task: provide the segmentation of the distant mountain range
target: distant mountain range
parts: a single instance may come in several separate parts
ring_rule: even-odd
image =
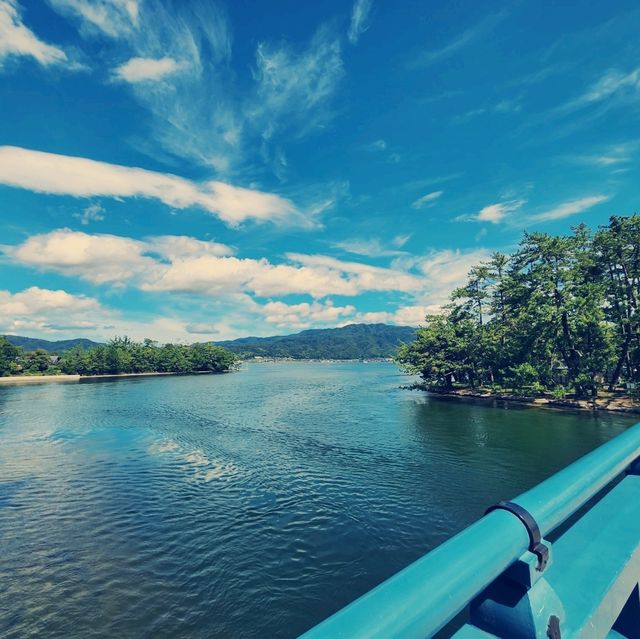
[[[33,351],[39,349],[43,349],[50,352],[59,353],[69,350],[77,345],[83,348],[89,348],[100,344],[88,339],[83,338],[55,341],[12,335],[3,336],[13,345],[23,347],[25,351]]]
[[[412,327],[381,324],[352,324],[340,328],[326,329],[310,329],[291,335],[268,337],[248,337],[234,340],[215,342],[220,345],[243,357],[254,357],[308,359],[362,359],[385,358],[393,356],[401,342],[411,342],[415,337],[416,329]]]
[[[366,359],[385,358],[393,356],[401,342],[411,342],[415,337],[416,329],[412,327],[381,324],[352,324],[340,328],[326,329],[312,329],[289,335],[268,337],[249,337],[232,340],[222,341],[215,343],[243,357],[289,358],[298,359]],[[62,353],[76,346],[87,348],[98,346],[98,342],[83,338],[55,341],[12,335],[4,335],[8,341],[29,351],[40,349],[55,353]]]

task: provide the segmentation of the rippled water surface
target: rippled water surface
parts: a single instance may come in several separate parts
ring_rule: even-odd
[[[294,637],[479,517],[489,503],[512,497],[623,430],[633,421],[622,417],[496,407],[436,399],[398,388],[407,381],[392,364],[251,364],[246,371],[220,376],[166,377],[66,384],[0,387],[0,637]]]

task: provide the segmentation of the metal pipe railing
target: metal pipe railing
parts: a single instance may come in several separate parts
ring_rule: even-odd
[[[495,510],[490,513],[303,635],[301,639],[425,639],[441,629],[481,591],[528,549],[529,536],[525,527],[514,515],[503,510]],[[513,500],[530,512],[537,522],[543,536],[556,528],[617,477],[640,456],[640,424],[637,424],[538,485]]]

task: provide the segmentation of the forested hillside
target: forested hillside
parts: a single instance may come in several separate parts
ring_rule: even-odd
[[[34,351],[40,349],[53,353],[62,353],[75,347],[79,346],[83,348],[97,347],[100,343],[84,338],[78,338],[74,339],[53,341],[42,339],[11,335],[5,335],[6,340],[15,346],[21,347],[26,351]]]
[[[577,397],[596,396],[603,387],[611,391],[624,383],[632,396],[640,377],[640,215],[628,217],[611,217],[609,224],[592,233],[585,225],[576,226],[570,236],[553,236],[542,233],[525,233],[518,250],[510,256],[498,253],[470,271],[467,284],[454,292],[442,315],[428,316],[415,341],[400,348],[397,360],[409,371],[419,373],[430,388],[449,389],[460,386],[515,389],[531,394],[553,393],[557,398],[573,392]]]
[[[256,357],[307,359],[368,359],[393,357],[400,343],[414,340],[416,328],[381,324],[352,324],[344,327],[331,329],[310,329],[291,335],[261,338],[255,337],[242,338],[230,341],[216,342],[221,346],[244,357]]]

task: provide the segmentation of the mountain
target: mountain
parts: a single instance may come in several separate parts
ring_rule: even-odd
[[[13,345],[23,347],[25,351],[33,351],[39,349],[43,349],[50,352],[61,353],[77,346],[84,348],[88,348],[99,345],[98,343],[88,339],[83,338],[55,341],[12,335],[3,336]]]
[[[218,342],[216,344],[244,357],[260,356],[265,357],[303,359],[361,359],[384,358],[393,356],[400,342],[410,342],[414,340],[416,329],[412,327],[381,324],[352,324],[340,328],[326,329],[310,329],[291,335],[268,337],[250,337]]]

